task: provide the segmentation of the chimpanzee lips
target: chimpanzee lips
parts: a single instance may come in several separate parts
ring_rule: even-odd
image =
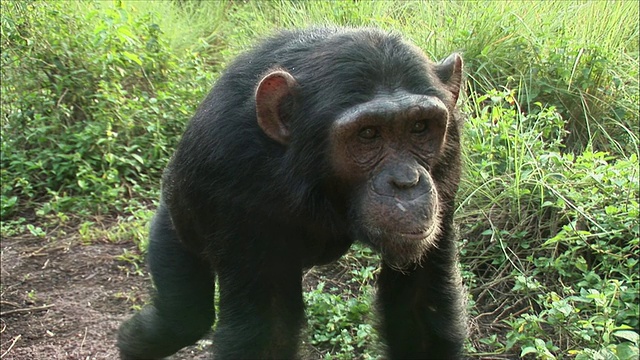
[[[418,230],[407,232],[400,232],[399,234],[403,237],[414,240],[422,240],[427,238],[433,233],[434,229],[434,227],[429,227],[431,228]]]

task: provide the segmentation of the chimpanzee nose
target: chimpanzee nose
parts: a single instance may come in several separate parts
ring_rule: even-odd
[[[417,164],[410,163],[408,164],[394,164],[386,168],[382,169],[378,175],[374,177],[372,185],[372,190],[379,195],[387,196],[391,196],[404,201],[411,201],[421,196],[430,191],[429,180],[429,176],[425,169]]]
[[[398,189],[402,190],[409,189],[415,186],[419,183],[420,178],[420,174],[418,170],[414,168],[410,167],[406,167],[401,170],[393,174],[390,178],[390,185]]]

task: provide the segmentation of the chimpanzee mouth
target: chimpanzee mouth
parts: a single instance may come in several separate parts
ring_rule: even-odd
[[[399,235],[405,238],[412,240],[421,240],[425,239],[429,237],[433,234],[435,227],[431,227],[426,229],[413,231],[409,232],[400,232]]]

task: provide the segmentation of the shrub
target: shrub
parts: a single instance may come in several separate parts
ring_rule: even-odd
[[[7,105],[2,108],[2,218],[9,216],[37,204],[51,202],[46,210],[103,212],[123,209],[122,199],[146,194],[151,185],[155,186],[187,119],[212,80],[201,71],[201,60],[195,54],[187,53],[179,60],[167,48],[162,32],[151,13],[142,14],[127,10],[123,6],[91,11],[84,15],[63,8],[74,5],[62,2],[2,2],[2,103]]]
[[[625,158],[617,158],[603,152],[585,151],[578,155],[563,152],[564,120],[553,108],[540,105],[536,112],[522,113],[511,91],[493,91],[473,99],[477,116],[470,117],[467,134],[468,150],[466,159],[468,178],[481,180],[474,183],[464,183],[461,192],[461,214],[463,246],[462,252],[466,273],[476,285],[472,288],[475,304],[474,312],[494,315],[488,323],[478,320],[486,328],[500,328],[500,322],[508,325],[505,338],[489,337],[479,341],[490,346],[497,352],[509,352],[520,348],[519,356],[551,359],[569,354],[582,357],[615,354],[620,360],[637,357],[638,308],[640,233],[638,190],[639,168],[637,154],[632,154]]]

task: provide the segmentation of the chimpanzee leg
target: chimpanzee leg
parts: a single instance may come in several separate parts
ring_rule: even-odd
[[[209,330],[214,321],[214,276],[209,266],[182,245],[172,224],[167,210],[161,205],[151,225],[148,253],[148,262],[156,290],[151,303],[120,327],[118,338],[118,345],[122,359],[155,359],[171,355],[180,349],[197,341]]]
[[[387,342],[390,359],[462,359],[463,344],[467,331],[465,311],[466,305],[460,274],[459,274],[455,244],[446,238],[438,247],[430,249],[422,263],[412,270],[402,273],[384,265],[379,278],[379,302],[383,316],[382,333]]]
[[[304,318],[301,278],[302,270],[298,258],[289,258],[285,255],[287,251],[275,247],[265,251],[254,249],[255,256],[246,252],[241,260],[225,259],[218,272],[220,295],[218,321],[213,341],[214,359],[219,360],[252,359],[294,359],[298,350],[299,334]],[[274,242],[262,238],[264,244],[273,244]]]

